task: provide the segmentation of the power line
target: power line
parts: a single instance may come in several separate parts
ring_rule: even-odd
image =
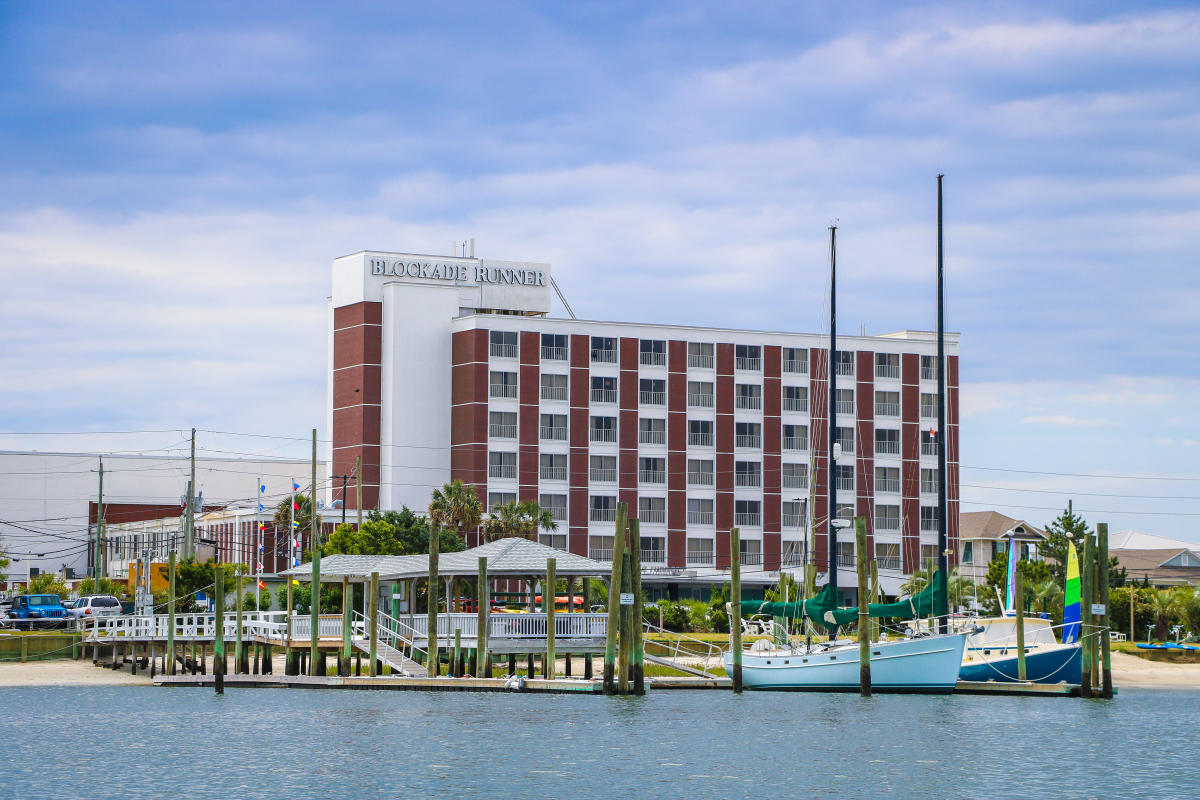
[[[1122,475],[1104,475],[1042,471],[992,467],[974,466],[960,464],[960,469],[970,469],[1027,474],[1069,477],[1077,477],[1107,480],[1142,480],[1165,481],[1187,481],[1200,482],[1200,477],[1152,476]]]
[[[1084,492],[1072,490],[1060,490],[991,486],[963,483],[963,487],[991,490],[1053,494],[1060,494],[1076,496],[1086,496],[1145,499],[1178,500],[1200,500],[1200,496],[1170,496],[1150,495],[1120,494],[1101,492]]]

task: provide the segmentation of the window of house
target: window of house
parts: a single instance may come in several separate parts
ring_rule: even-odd
[[[516,479],[517,461],[517,454],[513,452],[505,452],[489,451],[489,478],[510,479]]]
[[[560,334],[541,334],[541,351],[540,355],[542,360],[549,360],[568,361],[568,353],[567,336]]]
[[[644,378],[639,380],[639,403],[642,405],[656,405],[660,406],[666,404],[666,384],[664,379],[648,379]]]
[[[491,357],[516,358],[518,354],[518,336],[517,332],[499,331],[492,330],[489,334],[489,351]]]
[[[567,456],[563,454],[540,453],[539,458],[539,475],[541,480],[549,480],[564,481],[568,479],[567,468]]]
[[[567,521],[567,504],[568,496],[565,494],[539,494],[539,503],[540,507],[551,512],[553,519],[557,522],[563,522]]]
[[[689,407],[714,407],[714,385],[712,382],[698,381],[689,381],[687,385],[687,390],[688,394],[687,403]]]
[[[879,530],[900,530],[900,506],[892,504],[875,504],[875,528]]]
[[[900,431],[897,429],[876,428],[874,432],[875,436],[875,452],[879,455],[899,455],[900,451]]]
[[[920,531],[938,531],[938,508],[930,506],[920,506]]]
[[[518,377],[517,372],[491,371],[489,378],[489,393],[492,398],[517,398]]]
[[[782,426],[782,433],[783,439],[782,446],[783,450],[804,451],[808,449],[808,427],[803,425],[792,425],[786,424]]]
[[[617,383],[616,377],[596,376],[592,376],[590,380],[591,390],[591,403],[610,403],[614,404],[618,402]]]
[[[761,466],[760,462],[754,461],[735,461],[735,485],[739,487],[756,487],[761,486]]]
[[[544,400],[565,401],[569,399],[568,388],[568,376],[564,374],[542,373],[540,377],[541,399]]]
[[[617,349],[616,339],[612,337],[607,337],[593,336],[591,339],[591,350],[590,354],[592,363],[617,363]]]
[[[710,486],[714,484],[714,463],[712,460],[700,459],[688,459],[687,466],[687,481],[688,485]]]
[[[663,340],[640,340],[639,360],[641,365],[650,366],[666,366],[666,342]]]
[[[712,369],[714,365],[714,347],[712,343],[688,342],[688,364],[689,368],[697,368]]]
[[[781,476],[783,489],[808,489],[808,465],[801,463],[785,463],[781,465],[782,471]]]
[[[589,498],[589,520],[595,522],[610,522],[615,521],[617,500],[616,496],[598,495],[591,495]]]
[[[798,348],[784,347],[782,350],[782,370],[784,373],[803,374],[807,374],[808,370],[808,352],[806,348]]]
[[[606,416],[592,416],[590,419],[590,440],[593,442],[599,442],[616,443],[616,438],[617,418]]]
[[[617,478],[617,460],[616,456],[604,456],[592,455],[590,458],[590,480],[597,482],[616,482]]]
[[[714,514],[713,510],[714,500],[707,498],[689,498],[687,501],[687,523],[699,525],[712,525],[714,521]]]
[[[664,484],[666,476],[666,459],[659,457],[643,457],[639,459],[639,482],[643,483],[658,484]]]
[[[899,392],[883,391],[875,391],[875,417],[900,417],[900,396]]]
[[[735,345],[735,369],[742,370],[756,371],[761,370],[761,348],[756,345]]]
[[[739,499],[735,501],[735,524],[739,526],[744,526],[757,527],[761,526],[761,502],[757,500],[741,500]]]
[[[647,444],[665,444],[666,440],[666,420],[659,418],[639,418],[639,442]]]
[[[489,416],[489,438],[516,439],[518,434],[517,429],[517,414],[513,412],[502,412],[490,411]]]
[[[640,522],[651,524],[661,524],[666,522],[665,512],[666,501],[664,497],[644,496],[639,496],[638,503],[638,518]]]
[[[568,417],[564,414],[540,414],[540,438],[544,440],[559,440],[563,441],[567,440],[567,424]]]
[[[739,409],[760,410],[762,407],[762,390],[761,386],[754,384],[735,384],[735,407]]]
[[[701,446],[708,447],[713,445],[713,422],[709,420],[688,420],[688,444],[691,446]]]
[[[761,448],[761,423],[735,422],[735,447],[742,448]]]
[[[782,386],[782,411],[804,412],[808,412],[808,391],[807,387],[795,386]]]

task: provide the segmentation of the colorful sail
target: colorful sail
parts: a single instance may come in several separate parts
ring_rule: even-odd
[[[1007,569],[1007,593],[1005,603],[1004,616],[1015,616],[1015,605],[1017,562],[1017,545],[1015,536],[1010,538]]]
[[[1081,595],[1079,562],[1074,544],[1069,542],[1068,547],[1066,578],[1064,590],[1064,605],[1062,642],[1065,644],[1077,642],[1079,638],[1081,619]]]

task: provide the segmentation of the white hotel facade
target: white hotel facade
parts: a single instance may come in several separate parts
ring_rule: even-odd
[[[644,564],[665,577],[708,583],[729,564],[728,530],[738,525],[748,573],[771,581],[778,570],[801,565],[810,539],[819,571],[827,571],[828,337],[822,335],[550,318],[550,265],[361,251],[335,260],[329,311],[330,378],[328,396],[331,475],[351,475],[360,457],[365,508],[425,510],[433,488],[456,478],[474,486],[490,507],[511,500],[534,500],[553,511],[560,528],[542,541],[571,552],[603,559],[611,552],[616,504],[625,501],[640,520]],[[838,514],[869,519],[869,549],[880,565],[886,591],[937,551],[936,342],[931,333],[905,331],[872,337],[839,336],[838,389],[833,418],[840,444]],[[958,551],[958,336],[947,335],[947,447],[950,549]],[[839,542],[839,585],[854,587],[854,542]],[[329,497],[355,507],[354,482],[345,498],[336,479]]]

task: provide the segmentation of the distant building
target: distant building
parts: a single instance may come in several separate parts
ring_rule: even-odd
[[[1039,545],[1048,538],[1044,530],[1023,520],[1015,519],[995,511],[981,511],[960,513],[959,574],[981,584],[986,578],[989,564],[996,555],[1007,550],[1009,540],[1015,537],[1018,542],[1020,558],[1026,560],[1040,560]]]
[[[1200,586],[1200,545],[1188,542],[1137,531],[1123,531],[1110,536],[1110,555],[1117,558],[1119,566],[1127,570],[1129,580],[1140,583],[1146,580],[1157,589],[1183,585]]]

